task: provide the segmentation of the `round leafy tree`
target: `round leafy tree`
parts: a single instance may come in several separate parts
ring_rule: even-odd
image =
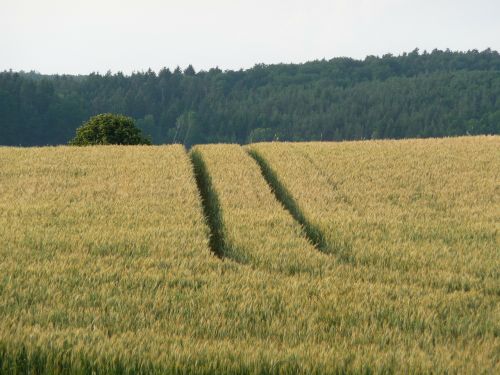
[[[90,118],[87,122],[77,129],[75,138],[70,141],[69,144],[78,146],[95,145],[112,145],[110,144],[125,145],[152,144],[150,140],[142,135],[141,130],[135,126],[133,119],[122,115],[112,114],[101,114]]]

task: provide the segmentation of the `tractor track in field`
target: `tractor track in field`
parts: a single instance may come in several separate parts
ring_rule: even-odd
[[[304,214],[291,194],[279,179],[276,173],[262,155],[257,151],[253,149],[247,149],[248,154],[254,159],[260,168],[263,177],[271,189],[276,198],[298,223],[303,227],[305,235],[315,248],[324,253],[330,254],[331,252],[323,234],[322,231],[309,221]]]
[[[198,151],[192,150],[188,153],[193,167],[196,182],[201,198],[204,214],[210,231],[209,240],[209,246],[211,251],[220,259],[225,258],[225,250],[226,244],[224,239],[222,215],[218,196],[212,185],[211,179],[202,156]]]

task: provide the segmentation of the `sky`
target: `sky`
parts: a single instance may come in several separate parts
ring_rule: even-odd
[[[487,49],[500,50],[500,0],[316,0],[300,1],[254,0],[250,1],[226,0],[82,0],[0,0],[0,70],[33,70],[46,74],[87,74],[93,72],[122,72],[128,74],[134,71],[155,70],[193,65],[197,71],[216,67],[235,70],[249,68],[256,64],[293,63],[344,56],[362,59],[368,55],[398,54],[416,49],[431,51],[435,48],[456,50]]]

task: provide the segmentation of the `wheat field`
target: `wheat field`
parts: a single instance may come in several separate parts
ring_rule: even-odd
[[[0,373],[246,373],[496,373],[500,371],[500,137],[469,137],[432,140],[384,141],[332,143],[275,143],[248,145],[203,145],[188,152],[181,146],[0,148]]]

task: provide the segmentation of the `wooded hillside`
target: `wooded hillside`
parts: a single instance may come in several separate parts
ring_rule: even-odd
[[[250,70],[222,71],[218,69],[196,72],[192,66],[184,69],[139,72],[128,76],[121,73],[101,75],[75,76],[62,75],[48,76],[32,73],[0,72],[0,145],[31,145],[64,144],[74,136],[75,129],[92,115],[109,112],[131,116],[154,143],[182,143],[188,146],[198,143],[223,142],[242,143],[275,140],[339,140],[446,136],[472,134],[500,134],[500,54],[489,49],[484,51],[455,52],[435,50],[430,53],[415,51],[398,56],[368,57],[362,61],[344,57],[301,64],[257,65]]]

